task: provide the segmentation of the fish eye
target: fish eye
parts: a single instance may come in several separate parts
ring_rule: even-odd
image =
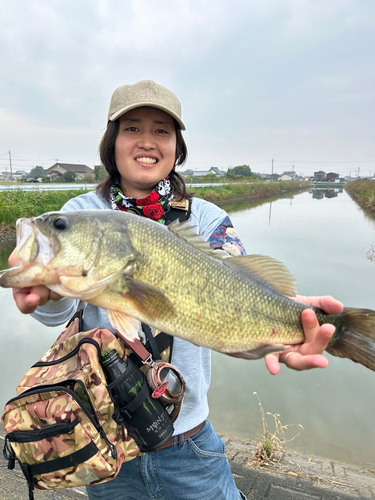
[[[69,226],[69,220],[67,217],[63,216],[57,216],[53,221],[53,227],[57,230],[62,231],[68,228]]]

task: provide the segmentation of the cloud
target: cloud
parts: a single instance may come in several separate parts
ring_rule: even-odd
[[[370,133],[374,126],[373,114],[375,70],[373,65],[375,5],[373,1],[334,0],[330,1],[288,0],[218,0],[166,0],[162,3],[151,0],[79,0],[19,1],[5,3],[2,9],[3,28],[0,32],[0,51],[3,73],[0,83],[0,132],[0,150],[23,150],[26,157],[39,144],[38,151],[54,151],[51,157],[85,157],[84,162],[96,157],[97,145],[104,127],[111,93],[120,85],[148,78],[153,79],[175,92],[182,102],[184,115],[188,128],[186,135],[191,152],[188,166],[194,168],[208,163],[231,164],[247,157],[247,163],[255,156],[270,158],[275,154],[275,144],[287,144],[291,155],[300,148],[301,138],[297,131],[309,131],[310,138],[325,131],[334,139],[319,142],[322,156],[340,156],[340,144],[345,148],[353,141],[353,153],[358,150],[356,141],[365,140],[367,154],[375,156]],[[305,151],[311,151],[307,138]]]
[[[50,126],[35,118],[19,113],[0,108],[0,127],[1,143],[8,146],[13,159],[13,169],[30,169],[37,164],[47,168],[58,160],[73,163],[86,163],[91,167],[99,162],[98,147],[103,131],[99,129],[92,129],[77,127]],[[0,163],[0,169],[3,170],[9,166],[8,154],[1,150]]]

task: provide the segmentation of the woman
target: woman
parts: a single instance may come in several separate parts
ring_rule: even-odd
[[[93,192],[71,199],[62,210],[107,209],[130,211],[165,223],[171,208],[176,201],[189,200],[184,181],[174,169],[185,162],[187,151],[181,131],[186,129],[181,117],[181,104],[173,93],[151,81],[142,81],[132,85],[122,86],[115,91],[111,100],[107,128],[100,145],[101,159],[108,173],[107,179]],[[225,454],[223,443],[207,420],[208,413],[207,394],[210,382],[210,351],[175,337],[171,362],[181,371],[187,385],[186,395],[181,413],[175,424],[175,434],[169,445],[160,451],[148,453],[124,464],[118,477],[112,482],[88,487],[89,500],[106,498],[143,500],[152,498],[169,499],[182,499],[233,500],[246,497],[236,489]],[[328,362],[322,354],[334,331],[333,325],[319,325],[313,310],[304,310],[302,317],[306,338],[304,344],[295,347],[287,353],[266,355],[266,365],[271,374],[277,374],[283,361],[290,369],[301,370],[327,366]],[[225,248],[230,254],[244,254],[243,246],[236,234],[226,213],[213,204],[192,198],[190,221],[215,249]],[[77,309],[77,301],[61,297],[42,286],[14,290],[14,297],[19,308],[23,313],[32,313],[35,318],[47,325],[54,326],[65,323]],[[104,311],[88,304],[84,314],[84,330],[98,327],[112,328]],[[309,298],[298,297],[305,303],[319,307],[330,313],[341,313],[342,305],[331,297]],[[12,255],[9,260],[11,267],[17,263]]]

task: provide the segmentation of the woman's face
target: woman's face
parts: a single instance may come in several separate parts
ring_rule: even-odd
[[[121,185],[124,195],[135,198],[140,198],[148,195],[162,179],[166,177],[172,170],[175,162],[176,148],[176,132],[174,122],[170,115],[158,109],[150,107],[141,107],[130,111],[120,117],[119,130],[115,145],[115,157],[116,165],[121,177]]]

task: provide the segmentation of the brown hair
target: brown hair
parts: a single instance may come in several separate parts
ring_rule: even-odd
[[[109,121],[105,132],[100,143],[99,151],[102,163],[108,173],[107,178],[99,184],[96,189],[108,202],[109,200],[110,187],[116,184],[121,186],[121,177],[118,171],[115,160],[115,144],[119,129],[119,118],[113,122]],[[169,177],[173,191],[176,200],[184,199],[189,199],[192,197],[187,191],[185,182],[181,175],[176,171],[176,167],[184,164],[187,158],[187,147],[180,127],[175,119],[173,119],[175,126],[177,139],[176,144],[176,154],[175,163]]]

